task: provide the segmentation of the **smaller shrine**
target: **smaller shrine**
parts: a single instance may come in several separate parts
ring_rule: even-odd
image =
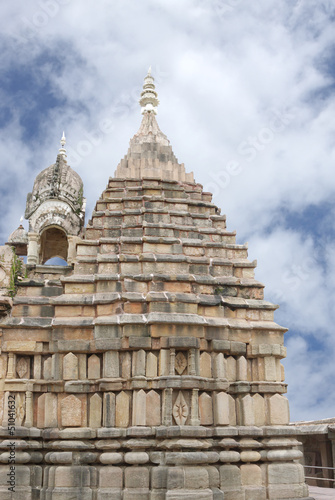
[[[56,162],[38,174],[35,180],[32,192],[28,194],[26,206],[25,217],[29,222],[29,230],[27,236],[27,261],[28,265],[44,264],[53,257],[58,257],[71,264],[75,255],[75,246],[82,233],[84,222],[86,201],[83,195],[83,182],[79,175],[67,164],[65,146],[66,140],[64,132],[61,141],[61,147],[57,156]],[[12,233],[9,243],[16,246]]]

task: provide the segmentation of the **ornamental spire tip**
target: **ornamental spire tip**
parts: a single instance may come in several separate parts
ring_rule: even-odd
[[[62,137],[60,141],[61,147],[59,150],[59,155],[60,153],[63,157],[67,157],[65,148],[66,142],[65,132],[63,130],[63,134]]]
[[[159,103],[158,96],[157,92],[156,92],[154,83],[154,79],[151,74],[151,67],[150,65],[147,75],[144,80],[143,90],[141,94],[141,97],[139,102],[141,106],[142,114],[150,113],[157,114],[157,107]]]

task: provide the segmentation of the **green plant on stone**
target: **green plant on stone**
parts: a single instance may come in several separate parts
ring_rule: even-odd
[[[9,296],[13,297],[16,295],[18,282],[20,277],[22,278],[23,272],[23,263],[21,259],[16,255],[14,247],[12,247],[13,255],[12,265],[11,266],[10,273]]]

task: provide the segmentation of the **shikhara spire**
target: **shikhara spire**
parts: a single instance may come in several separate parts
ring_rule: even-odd
[[[154,79],[151,74],[151,67],[150,65],[147,75],[144,80],[143,90],[141,94],[141,98],[139,102],[141,106],[142,114],[148,113],[152,113],[157,114],[157,107],[159,103],[158,96],[157,92],[155,90]]]
[[[59,150],[59,154],[64,155],[62,156],[67,157],[65,148],[66,142],[65,132],[63,130],[63,134],[62,137],[60,141],[61,147]]]
[[[157,108],[159,102],[155,88],[154,79],[151,74],[151,66],[144,80],[143,90],[139,102],[141,106],[143,115],[142,122],[138,131],[130,141],[130,146],[126,155],[121,161],[116,169],[115,176],[121,178],[141,178],[148,177],[185,182],[194,182],[193,173],[185,173],[184,164],[179,164],[178,160],[174,154],[169,141],[165,134],[161,131],[156,120]]]

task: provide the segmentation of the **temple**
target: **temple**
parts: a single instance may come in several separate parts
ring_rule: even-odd
[[[302,453],[293,427],[289,425],[289,409],[281,360],[287,354],[283,342],[286,329],[273,322],[276,306],[264,299],[264,286],[254,278],[255,262],[248,261],[246,245],[236,243],[235,232],[227,231],[225,218],[211,198],[177,160],[167,137],[160,131],[156,118],[158,99],[151,70],[146,77],[140,100],[143,116],[139,130],[130,141],[130,147],[101,196],[85,228],[85,203],[82,178],[67,165],[64,133],[56,162],[38,174],[28,198],[25,216],[29,223],[29,231],[20,226],[0,250],[0,413],[1,433],[0,498],[34,500],[292,500],[309,498],[301,461]],[[60,257],[64,265],[49,265],[49,259]],[[26,254],[27,265],[19,259]]]

